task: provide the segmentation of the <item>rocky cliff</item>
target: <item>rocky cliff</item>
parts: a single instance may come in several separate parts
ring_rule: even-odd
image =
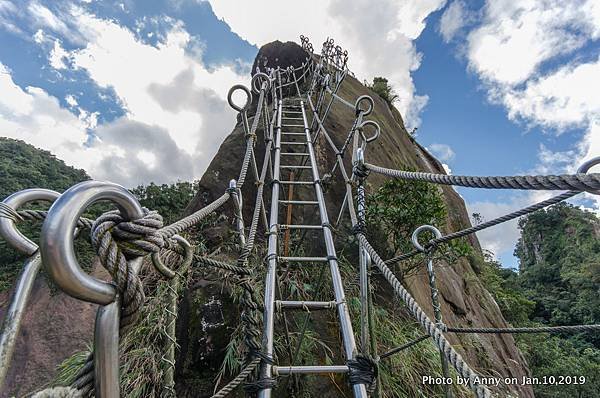
[[[406,132],[401,114],[353,77],[347,75],[338,94],[351,102],[361,95],[368,94],[376,101],[374,111],[368,118],[379,122],[382,133],[379,139],[369,145],[365,156],[368,162],[390,168],[409,167],[422,171],[437,173],[445,173],[442,165]],[[470,260],[463,258],[454,263],[439,266],[437,273],[443,316],[446,323],[458,326],[504,327],[508,326],[496,303],[480,281]],[[527,364],[517,348],[511,335],[459,335],[447,334],[449,339],[474,369],[484,374],[519,378],[528,373]],[[201,191],[188,208],[190,212],[200,208],[222,194],[231,179],[237,176],[245,146],[244,134],[239,120],[233,131],[224,141],[201,180]],[[262,47],[257,55],[254,67],[300,65],[307,54],[295,43],[273,42]],[[441,188],[448,215],[445,225],[438,226],[444,231],[454,231],[470,226],[469,218],[462,198],[450,186]],[[354,111],[335,102],[325,125],[338,148],[342,145],[355,118]],[[411,293],[433,319],[429,289],[425,269],[405,281]],[[337,183],[330,186],[326,194],[330,218],[335,221],[343,196],[343,184]],[[315,147],[322,175],[333,167],[335,157],[321,136]],[[243,191],[245,220],[250,219],[256,188],[251,184],[246,184]],[[531,387],[511,385],[502,387],[503,395],[510,393],[525,397],[533,397]],[[367,190],[372,193],[385,181],[383,176],[372,174],[367,178]],[[258,159],[263,159],[264,143],[259,138],[256,149]],[[468,243],[477,251],[481,250],[476,237],[471,236]],[[296,209],[296,217],[300,220],[309,218],[311,214],[298,214]],[[211,235],[220,236],[225,230],[217,229]],[[345,164],[350,167],[350,156],[345,156]],[[271,194],[265,194],[268,208],[268,198]]]
[[[207,272],[200,275],[195,274],[180,303],[177,335],[180,346],[176,371],[178,397],[206,397],[211,395],[218,372],[225,358],[230,337],[240,322],[237,304],[229,295],[236,289],[235,284],[220,273]],[[69,298],[48,288],[44,279],[40,276],[25,319],[16,356],[7,387],[0,396],[20,396],[40,388],[52,380],[59,362],[91,341],[91,336],[95,307]],[[366,155],[367,161],[387,167],[406,167],[443,174],[442,165],[407,133],[400,114],[353,77],[347,76],[338,94],[350,101],[366,93],[376,101],[374,111],[368,118],[377,121],[383,130],[380,138],[369,145]],[[443,315],[446,323],[458,326],[503,327],[507,325],[497,305],[477,277],[475,264],[465,258],[454,263],[438,266],[437,277],[440,290]],[[483,374],[519,377],[528,373],[527,366],[510,335],[449,335],[450,340],[473,368]],[[197,210],[221,195],[228,186],[230,179],[237,177],[245,148],[244,133],[239,119],[231,134],[226,137],[200,182],[200,192],[187,208],[188,213]],[[229,219],[217,218],[197,232],[197,240],[202,242],[209,253],[231,259],[235,258],[236,251],[229,248],[231,235],[231,206],[223,209]],[[295,43],[274,42],[264,46],[257,56],[254,67],[298,66],[308,55]],[[453,189],[444,186],[441,190],[448,213],[446,224],[438,226],[445,231],[454,231],[469,226],[469,220],[463,201]],[[354,111],[335,103],[325,125],[337,146],[342,144],[355,117]],[[343,380],[323,377],[304,389],[309,396],[339,397],[347,391]],[[432,318],[427,275],[422,271],[404,280],[411,292]],[[343,186],[332,182],[326,193],[330,218],[334,221],[342,201]],[[333,167],[334,156],[321,137],[316,146],[321,175]],[[336,320],[324,317],[316,319],[327,326],[317,330],[317,335],[337,350],[339,337],[329,325]],[[254,206],[255,186],[249,182],[244,185],[244,219],[249,220]],[[393,296],[384,282],[378,284],[378,305],[392,307]],[[534,396],[530,388],[513,385],[501,388],[504,396],[510,393],[525,397]],[[367,178],[367,190],[372,193],[385,181],[382,176],[373,174]],[[313,219],[315,214],[295,210],[295,217],[300,222]],[[264,141],[259,138],[256,147],[257,160],[264,156]],[[471,237],[469,243],[477,252],[481,249],[475,237]],[[319,248],[308,239],[307,250]],[[261,268],[261,259],[253,259],[255,266]],[[0,298],[5,303],[9,296],[6,291]],[[283,388],[275,396],[288,396]],[[350,286],[355,282],[349,277],[345,282]],[[261,290],[262,280],[257,280],[257,289]],[[266,191],[267,209],[270,194]],[[313,199],[299,195],[297,199]],[[348,155],[344,161],[350,167]],[[385,396],[400,396],[390,393]]]

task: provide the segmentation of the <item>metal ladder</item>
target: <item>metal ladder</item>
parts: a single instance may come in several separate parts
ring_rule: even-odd
[[[290,99],[279,99],[277,105],[275,144],[272,150],[273,171],[273,180],[269,229],[267,265],[267,275],[265,281],[263,347],[264,353],[272,359],[274,350],[273,346],[276,308],[282,311],[297,309],[320,310],[335,308],[337,311],[346,360],[352,360],[357,352],[355,339],[338,264],[332,233],[318,170],[303,99],[297,99],[297,104],[292,103]],[[288,301],[276,300],[277,274],[277,266],[279,262],[294,263],[316,263],[324,266],[329,265],[335,298],[333,302],[311,301]],[[278,232],[286,229],[317,230],[322,231],[326,252],[322,257],[299,257],[281,256],[278,247]],[[278,375],[289,376],[296,374],[311,375],[337,373],[349,373],[347,364],[330,366],[318,365],[285,366],[263,363],[261,370],[261,378],[268,379]],[[282,205],[317,206],[320,217],[321,225],[281,224],[279,220],[279,210]],[[312,201],[295,200],[291,198],[280,200],[280,191],[282,187],[305,186],[313,185],[316,199]],[[280,180],[283,170],[303,170],[310,170],[312,174],[312,181],[304,181]],[[355,397],[368,398],[365,384],[354,384],[352,388]],[[270,398],[273,390],[267,386],[259,392],[258,398]],[[306,160],[305,164],[287,164],[288,159]],[[304,148],[304,152],[293,152],[297,147]],[[286,159],[286,164],[282,164],[281,159]]]

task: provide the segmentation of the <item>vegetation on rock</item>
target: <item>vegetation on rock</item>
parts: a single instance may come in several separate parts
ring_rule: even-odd
[[[399,95],[395,92],[394,88],[390,85],[388,79],[383,77],[374,77],[372,85],[365,81],[365,86],[372,90],[388,103],[389,106],[391,106],[399,99]]]
[[[438,188],[432,184],[421,181],[409,181],[398,179],[387,180],[375,193],[367,197],[367,207],[366,216],[369,239],[379,252],[389,258],[399,254],[407,253],[416,250],[411,241],[412,233],[421,225],[432,225],[443,231],[445,227],[447,213],[445,204]],[[457,258],[470,254],[472,249],[462,238],[439,246],[435,252],[436,257],[444,258],[451,263]],[[403,263],[400,271],[403,277],[420,264],[412,259]],[[418,237],[420,242],[425,243],[434,238],[430,232],[425,232]]]
[[[22,141],[0,137],[0,198],[3,199],[13,193],[23,189],[41,187],[61,192],[76,183],[90,178],[84,171],[68,166],[62,161],[47,151],[39,149]]]
[[[481,278],[498,303],[504,316],[515,326],[552,326],[600,323],[600,240],[600,220],[592,213],[564,202],[521,218],[519,225],[522,234],[515,251],[520,263],[520,271],[503,268],[488,255],[483,262]],[[600,340],[596,333],[570,333],[550,336],[546,334],[517,335],[517,344],[527,358],[533,377],[586,376],[585,384],[557,385],[534,385],[535,396],[558,398],[580,396],[595,396],[600,389]]]
[[[38,149],[22,141],[0,137],[0,201],[11,194],[27,188],[45,188],[61,192],[75,183],[90,179],[85,171],[76,169],[66,165],[62,160],[58,159],[49,152]],[[11,248],[4,240],[0,238],[0,292],[10,288],[15,277],[23,266],[23,256]],[[20,230],[34,241],[38,241],[41,223],[34,223],[26,222],[19,225]],[[27,208],[34,209],[43,209],[48,207],[46,203],[35,203]]]

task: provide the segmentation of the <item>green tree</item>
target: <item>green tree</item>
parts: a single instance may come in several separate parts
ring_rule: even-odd
[[[387,78],[381,77],[374,77],[372,85],[366,82],[365,83],[366,86],[375,92],[391,106],[400,98],[392,86],[389,83]]]
[[[600,307],[600,247],[599,243],[600,221],[594,214],[565,203],[561,203],[522,218],[519,222],[521,234],[515,253],[520,262],[519,272],[503,268],[488,255],[483,261],[480,277],[499,305],[505,318],[517,326],[549,326],[598,323]],[[595,333],[571,333],[562,335],[533,334],[516,336],[517,345],[525,356],[534,377],[582,376],[586,378],[585,384],[555,385],[533,385],[537,397],[559,398],[596,396],[600,388],[600,358],[599,339]]]
[[[566,203],[562,203],[534,213],[520,220],[521,237],[514,252],[520,261],[520,284],[530,299],[534,299],[537,303],[531,318],[537,321],[554,325],[568,325],[600,322],[600,251],[600,220],[592,213]],[[596,347],[600,347],[600,339],[590,333],[587,339],[594,342]]]
[[[376,247],[378,252],[390,257],[397,254],[406,253],[414,250],[411,240],[412,234],[417,227],[427,224],[435,226],[441,230],[445,226],[447,214],[443,199],[436,185],[421,181],[409,181],[398,179],[387,180],[374,194],[368,196],[366,213],[367,229],[370,240]],[[452,263],[457,257],[468,255],[471,251],[471,247],[462,239],[458,239],[442,245],[436,250],[436,254]],[[420,259],[408,261],[402,268],[402,272],[406,274],[418,266]],[[427,232],[419,236],[420,242],[426,242],[434,237]]]
[[[152,183],[145,186],[141,185],[133,189],[132,192],[138,199],[143,206],[149,209],[158,211],[163,217],[165,225],[173,222],[180,218],[186,207],[196,194],[198,190],[199,182],[180,182],[172,184],[165,184],[159,185]]]
[[[60,192],[77,183],[90,178],[84,171],[68,166],[49,152],[34,147],[22,141],[0,137],[0,200],[20,190],[37,187],[51,189]],[[0,237],[0,292],[10,288],[15,277],[20,271],[23,265],[24,257],[7,244],[4,240]],[[34,241],[38,241],[41,224],[25,222],[19,225],[20,230]],[[47,208],[47,204],[43,203],[28,205],[29,209],[42,209]]]
[[[501,263],[494,259],[492,253],[485,251],[483,257],[477,256],[473,260],[478,263],[477,266],[481,271],[478,276],[484,284],[486,288],[492,295],[499,306],[506,320],[513,324],[527,324],[534,309],[536,302],[528,298],[520,287],[519,276],[518,272],[512,269],[502,267]]]
[[[62,192],[75,183],[90,179],[85,171],[68,166],[49,152],[37,148],[22,141],[0,137],[0,200],[17,191],[28,188],[42,187]]]

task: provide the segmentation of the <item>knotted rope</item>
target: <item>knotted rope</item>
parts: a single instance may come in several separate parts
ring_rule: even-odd
[[[125,220],[118,211],[112,211],[102,214],[93,224],[91,234],[92,244],[96,251],[101,264],[111,275],[116,286],[122,298],[121,327],[125,327],[135,322],[138,311],[144,300],[144,294],[142,282],[136,273],[129,266],[128,260],[156,253],[165,245],[164,239],[158,232],[163,225],[162,216],[156,212],[144,209],[144,217],[131,221]]]
[[[162,216],[155,211],[144,210],[143,218],[131,221],[124,219],[119,211],[110,211],[103,214],[94,221],[91,230],[91,241],[100,262],[105,269],[109,272],[122,300],[121,307],[121,317],[119,327],[121,331],[126,330],[137,321],[139,312],[145,298],[143,285],[136,271],[130,267],[130,260],[160,251],[165,245],[165,241],[159,232],[163,225]],[[93,391],[94,369],[93,354],[89,354],[85,364],[78,372],[72,386],[82,391],[85,397]]]

